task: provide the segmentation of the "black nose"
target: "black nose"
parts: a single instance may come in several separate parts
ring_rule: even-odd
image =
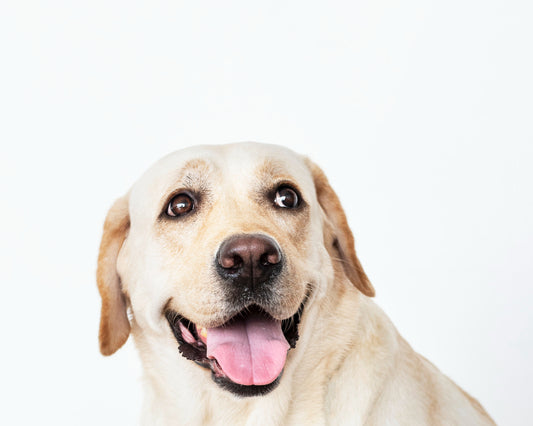
[[[280,248],[274,240],[268,236],[257,234],[250,234],[248,235],[237,235],[229,238],[223,242],[219,249],[217,256],[217,268],[218,272],[224,279],[232,281],[232,284],[247,287],[253,287],[263,284],[278,274],[281,270],[282,257]]]

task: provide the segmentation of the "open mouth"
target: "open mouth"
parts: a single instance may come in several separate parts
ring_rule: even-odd
[[[221,326],[213,328],[205,328],[195,324],[172,310],[166,310],[165,315],[179,344],[179,351],[186,358],[212,371],[212,379],[223,388],[239,396],[252,396],[263,395],[273,390],[278,384],[282,374],[288,350],[295,347],[298,339],[298,326],[303,310],[303,303],[294,316],[281,321],[275,319],[257,305],[253,305],[242,311]]]

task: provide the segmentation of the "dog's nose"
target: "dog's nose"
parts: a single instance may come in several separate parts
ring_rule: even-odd
[[[253,286],[264,283],[280,271],[282,258],[281,251],[277,243],[271,238],[267,236],[258,234],[250,234],[248,235],[238,235],[231,237],[224,241],[220,247],[217,255],[218,269],[219,274],[224,278],[232,281],[236,284],[248,286]]]

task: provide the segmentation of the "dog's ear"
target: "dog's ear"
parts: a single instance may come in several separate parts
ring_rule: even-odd
[[[356,255],[353,235],[348,225],[346,216],[337,195],[329,183],[327,178],[322,170],[314,163],[308,159],[306,159],[307,164],[312,174],[316,190],[317,198],[326,220],[326,228],[328,228],[328,238],[326,238],[326,244],[331,244],[341,260],[345,273],[354,286],[367,296],[371,297],[375,296],[375,291],[364,271],[359,260]]]
[[[100,350],[103,355],[110,355],[117,351],[127,340],[130,332],[130,325],[127,314],[126,300],[121,288],[120,278],[117,272],[116,266],[118,255],[129,229],[130,223],[128,208],[128,200],[126,196],[116,200],[108,213],[105,221],[98,259],[97,274],[97,283],[102,302],[99,333]]]

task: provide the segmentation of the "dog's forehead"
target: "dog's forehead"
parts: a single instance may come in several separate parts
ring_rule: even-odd
[[[303,189],[312,188],[312,179],[308,168],[302,156],[287,148],[275,145],[248,142],[223,145],[203,145],[188,148],[174,152],[164,157],[151,166],[133,186],[130,192],[130,212],[134,213],[137,209],[145,211],[151,203],[159,203],[161,199],[167,197],[169,193],[179,189],[185,180],[190,180],[223,189],[223,187],[244,190],[255,183],[271,180],[282,179],[293,180]]]

